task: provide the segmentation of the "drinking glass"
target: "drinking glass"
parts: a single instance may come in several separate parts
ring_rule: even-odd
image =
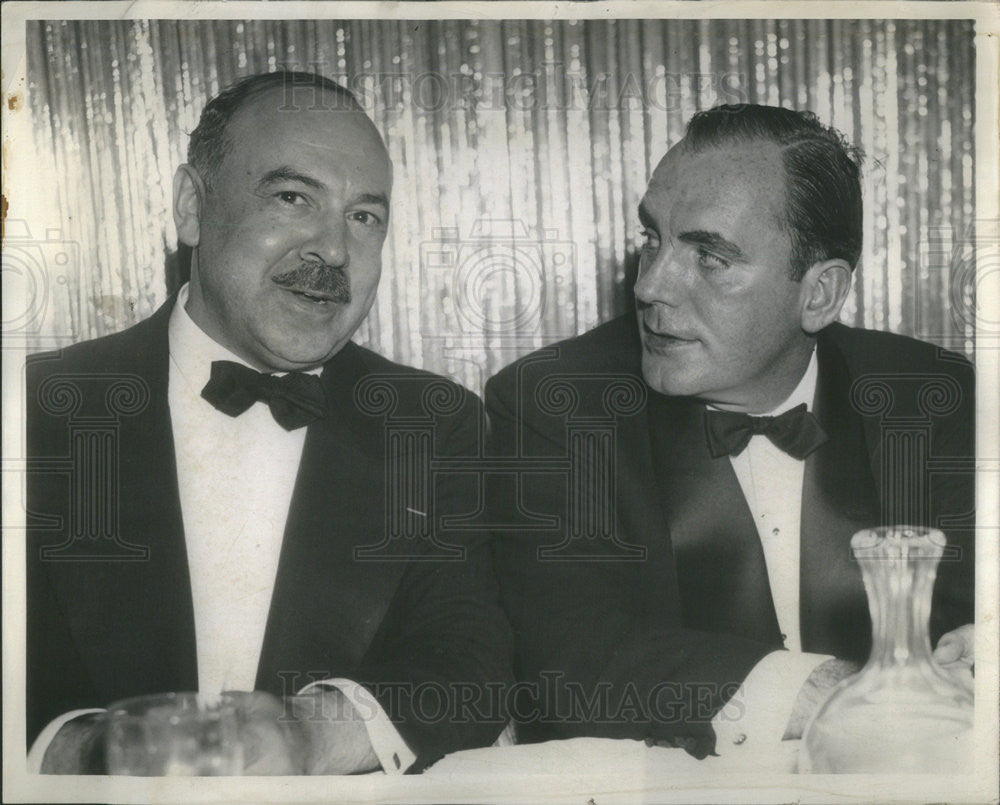
[[[199,776],[240,775],[243,770],[243,755],[237,711],[234,704],[225,694],[211,698],[189,692],[141,696],[117,702],[110,707],[106,716],[106,754],[108,773],[114,775],[149,776]]]

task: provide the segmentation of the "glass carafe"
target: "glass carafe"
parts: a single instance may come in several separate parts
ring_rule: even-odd
[[[860,564],[872,621],[873,643],[869,660],[859,673],[842,681],[818,711],[805,732],[799,755],[799,771],[818,773],[958,773],[971,771],[973,752],[973,694],[971,681],[940,667],[932,658],[929,630],[929,619],[934,581],[946,541],[941,531],[901,525],[860,531],[851,538],[852,552]]]

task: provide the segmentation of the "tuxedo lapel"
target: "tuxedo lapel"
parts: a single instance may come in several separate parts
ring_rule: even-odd
[[[309,669],[317,674],[350,674],[360,663],[386,613],[406,563],[392,558],[393,552],[405,549],[400,540],[388,540],[382,562],[355,558],[355,548],[381,543],[387,530],[385,494],[385,429],[382,418],[361,413],[354,402],[354,387],[367,373],[362,350],[350,343],[325,366],[322,379],[331,411],[328,416],[309,425],[286,526],[257,678],[257,687],[283,693],[281,674],[289,669]],[[309,681],[303,678],[286,683],[297,688]]]
[[[829,339],[821,337],[817,344],[818,378],[814,412],[830,438],[806,460],[803,487],[801,529],[800,582],[800,622],[803,650],[834,655],[864,661],[869,653],[871,637],[867,601],[858,564],[851,556],[850,540],[855,531],[878,524],[878,501],[861,418],[850,406],[850,376],[843,358]]]
[[[114,343],[114,353],[102,365],[115,367],[102,382],[102,372],[89,372],[80,384],[105,397],[116,377],[127,376],[139,379],[148,393],[148,404],[136,414],[120,416],[115,442],[117,469],[118,538],[147,552],[146,559],[114,560],[88,559],[84,556],[44,559],[43,563],[67,617],[76,647],[102,700],[154,691],[194,689],[197,683],[193,612],[167,395],[169,358],[167,330],[173,299],[148,320],[125,333]],[[76,545],[90,551],[106,550],[104,538],[83,546],[82,540]]]
[[[712,459],[705,439],[704,406],[685,398],[670,398],[651,392],[649,409],[653,459],[668,520],[684,623],[687,628],[725,632],[766,643],[781,643],[762,547],[749,510],[730,461],[726,457]]]
[[[671,544],[668,514],[665,508],[664,486],[660,482],[662,474],[659,462],[654,460],[651,424],[658,411],[653,409],[652,393],[647,390],[650,397],[644,410],[636,415],[619,418],[616,431],[617,449],[616,480],[618,536],[623,541],[641,546],[645,553],[642,562],[643,571],[637,577],[642,587],[641,599],[649,609],[667,621],[678,624],[682,622],[678,589],[677,571]]]

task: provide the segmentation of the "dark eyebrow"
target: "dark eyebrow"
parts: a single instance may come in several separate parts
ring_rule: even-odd
[[[326,190],[327,186],[322,182],[310,176],[287,166],[283,166],[265,173],[258,183],[258,188],[281,182],[294,182],[319,191]],[[389,210],[389,202],[387,197],[380,193],[362,193],[354,199],[352,203],[373,204],[380,205]]]
[[[283,166],[265,173],[258,183],[258,187],[262,187],[279,182],[295,182],[316,190],[322,190],[326,189],[326,185],[318,180],[287,166]]]
[[[748,258],[740,247],[728,240],[718,233],[700,230],[680,234],[677,239],[689,244],[702,246],[708,248],[722,256],[733,260],[746,262]]]
[[[378,193],[363,193],[353,199],[352,203],[371,204],[375,204],[383,206],[387,211],[389,208],[389,200],[384,194]]]

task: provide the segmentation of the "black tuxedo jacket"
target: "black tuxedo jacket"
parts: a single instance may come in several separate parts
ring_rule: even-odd
[[[415,769],[450,751],[492,743],[505,719],[484,705],[482,686],[510,679],[510,630],[499,607],[488,548],[474,532],[455,527],[441,532],[443,519],[468,514],[481,507],[477,484],[471,474],[443,473],[432,484],[422,464],[443,457],[475,457],[481,452],[482,410],[477,397],[440,377],[400,366],[350,342],[326,364],[321,375],[332,413],[309,426],[285,531],[256,682],[257,689],[290,695],[312,680],[338,675],[369,685],[419,759]],[[153,692],[198,689],[193,611],[168,404],[168,323],[173,299],[149,319],[121,333],[30,359],[27,371],[28,530],[27,705],[29,743],[49,719],[72,708],[106,706],[115,699]],[[386,455],[400,434],[423,445],[408,459]],[[403,522],[420,492],[427,517]],[[474,701],[475,710],[456,711],[461,696]]]
[[[729,459],[711,459],[705,439],[704,406],[688,398],[671,398],[654,392],[642,381],[637,323],[632,314],[520,359],[493,377],[485,387],[491,452],[503,459],[490,496],[502,600],[515,631],[515,673],[530,691],[517,706],[522,738],[537,740],[578,735],[697,739],[703,752],[715,743],[707,722],[762,656],[782,646],[759,538]],[[901,522],[939,526],[950,540],[934,588],[931,639],[973,618],[974,377],[965,359],[913,339],[836,325],[823,330],[817,341],[819,375],[814,410],[830,439],[806,460],[802,505],[800,614],[803,649],[864,661],[871,647],[870,619],[859,567],[850,556],[850,536],[862,527]]]

